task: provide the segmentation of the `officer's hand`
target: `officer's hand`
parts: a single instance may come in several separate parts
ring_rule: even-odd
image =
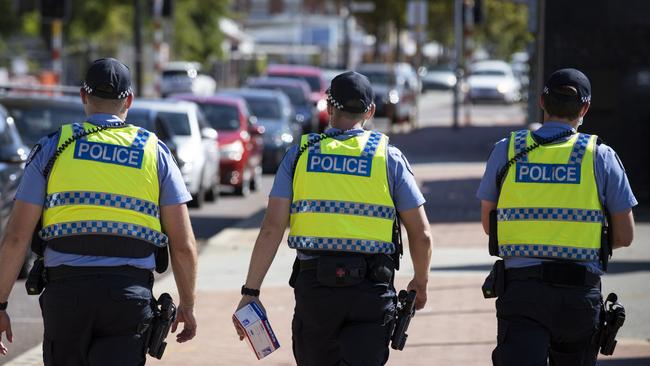
[[[237,310],[241,309],[248,304],[252,302],[256,302],[260,307],[266,315],[266,310],[261,302],[258,297],[243,295],[236,309]],[[239,335],[240,341],[244,339],[245,335],[244,331],[239,324],[233,315],[232,319],[233,323],[238,335]]]
[[[416,310],[421,310],[425,305],[427,301],[427,282],[423,281],[418,281],[414,278],[408,283],[407,290],[409,291],[413,290],[417,292],[415,302],[415,306]]]
[[[194,316],[194,312],[193,307],[185,306],[183,304],[179,304],[177,311],[177,317],[172,325],[171,332],[175,333],[179,323],[184,323],[183,329],[176,337],[178,343],[182,343],[191,340],[196,335],[197,323]]]
[[[8,350],[2,342],[2,337],[3,331],[6,335],[7,340],[11,343],[13,342],[13,335],[12,333],[10,319],[6,311],[0,311],[0,355],[6,355]]]

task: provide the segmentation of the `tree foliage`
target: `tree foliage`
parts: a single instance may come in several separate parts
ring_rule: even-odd
[[[476,29],[476,41],[487,49],[491,56],[506,59],[514,52],[525,50],[529,42],[533,40],[533,36],[528,30],[528,7],[524,4],[501,0],[485,0],[485,19],[483,24]]]
[[[175,1],[174,6],[173,40],[172,44],[173,56],[179,59],[206,62],[212,61],[223,56],[222,47],[223,35],[219,28],[219,19],[228,14],[229,0],[183,0],[185,1]]]

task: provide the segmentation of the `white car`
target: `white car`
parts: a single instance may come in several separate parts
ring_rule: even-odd
[[[194,102],[158,100],[135,100],[127,115],[127,123],[146,126],[143,121],[148,120],[158,124],[163,123],[175,147],[175,155],[185,183],[193,198],[188,206],[195,207],[200,207],[205,200],[215,200],[219,194],[219,164],[220,158],[217,137],[217,131],[208,126],[198,106]]]
[[[473,63],[469,69],[470,74],[468,78],[466,87],[467,95],[472,102],[485,101],[498,101],[508,103],[513,103],[521,101],[521,86],[519,81],[515,76],[510,65],[504,61],[494,60],[488,60]]]
[[[181,93],[189,93],[197,95],[212,95],[216,90],[216,80],[210,76],[200,73],[201,65],[197,62],[176,61],[168,63],[163,67],[161,85],[161,95],[164,97],[174,94]]]

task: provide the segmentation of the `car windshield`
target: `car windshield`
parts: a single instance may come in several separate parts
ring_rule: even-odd
[[[285,78],[297,79],[306,81],[308,84],[311,92],[317,92],[321,90],[321,79],[317,76],[308,76],[289,74],[272,74],[272,76],[277,76]]]
[[[279,102],[274,98],[265,98],[245,97],[246,100],[253,115],[259,118],[274,119],[281,119],[281,112]]]
[[[55,131],[65,124],[84,121],[85,116],[81,106],[77,108],[70,106],[39,106],[35,105],[25,106],[13,106],[7,105],[8,112],[15,119],[15,124],[24,143],[30,146],[35,145],[39,139]]]
[[[307,99],[306,99],[302,89],[295,87],[281,85],[263,84],[258,85],[253,85],[252,88],[258,88],[272,90],[278,90],[286,94],[290,101],[293,106],[301,106],[309,103]]]
[[[374,71],[368,72],[360,71],[360,73],[366,76],[369,80],[371,84],[386,85],[391,85],[394,83],[394,79],[390,73],[386,72],[380,72]]]
[[[453,66],[449,64],[441,64],[433,67],[428,71],[432,72],[453,72]]]
[[[146,129],[150,131],[154,131],[155,130],[152,125],[150,119],[150,111],[146,109],[129,109],[126,120],[126,123],[135,125]]]
[[[191,130],[189,120],[187,113],[177,112],[159,112],[158,117],[171,129],[171,133],[176,136],[191,136]]]
[[[240,118],[238,109],[236,106],[207,103],[201,103],[199,105],[207,121],[211,127],[217,130],[237,130],[240,126]]]
[[[476,76],[480,75],[483,76],[506,76],[505,72],[501,70],[482,69],[484,70],[476,70],[471,72],[471,75]]]
[[[0,144],[5,145],[5,144],[9,145],[13,143],[13,141],[11,133],[6,122],[6,120],[5,116],[1,113],[0,114]]]

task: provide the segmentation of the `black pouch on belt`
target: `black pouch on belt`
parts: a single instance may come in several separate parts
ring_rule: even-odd
[[[368,260],[369,271],[369,278],[374,281],[380,283],[389,283],[392,281],[395,270],[395,264],[393,260],[389,255],[381,254],[371,255]]]
[[[505,265],[503,260],[497,260],[494,264],[488,276],[485,280],[482,286],[482,290],[484,298],[494,298],[500,296],[504,293],[505,289]]]
[[[360,255],[348,255],[344,256],[322,256],[318,258],[316,273],[317,279],[322,285],[330,287],[343,287],[355,285],[361,283],[366,276],[367,268],[366,258]]]

